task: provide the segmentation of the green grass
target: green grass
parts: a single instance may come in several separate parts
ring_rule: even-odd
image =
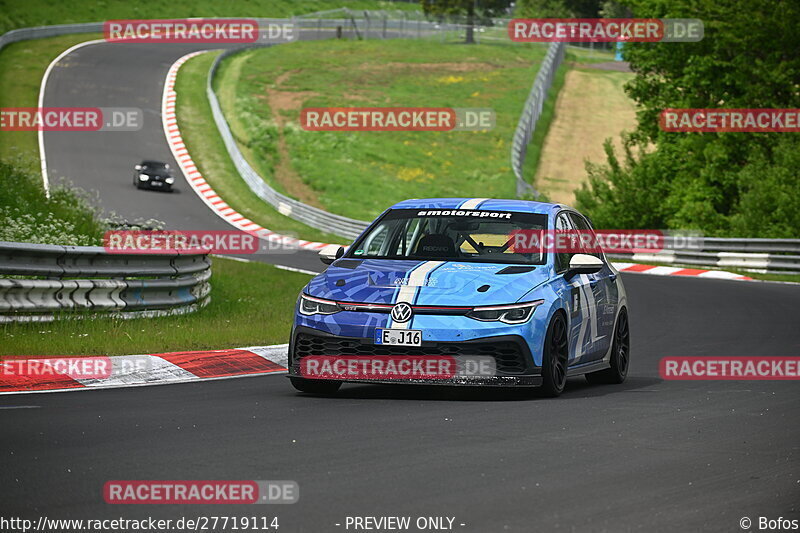
[[[204,309],[192,314],[154,319],[134,319],[128,320],[105,318],[86,320],[68,320],[35,324],[0,324],[0,335],[5,340],[0,346],[0,355],[113,355],[155,353],[173,351],[216,349],[275,344],[288,342],[293,314],[293,306],[300,291],[309,279],[308,275],[280,270],[272,266],[259,263],[245,263],[214,257],[213,262],[211,301]]]
[[[215,125],[205,91],[208,72],[212,62],[220,52],[211,52],[191,59],[180,68],[176,84],[177,98],[177,114],[182,137],[192,158],[202,175],[228,205],[251,220],[273,231],[300,236],[305,239],[326,242],[341,242],[342,238],[311,228],[280,214],[271,206],[256,196],[236,171]]]
[[[49,63],[66,49],[78,43],[102,37],[98,34],[78,34],[12,43],[0,51],[0,107],[36,107],[42,78]],[[22,160],[27,168],[38,171],[39,163],[37,132],[26,132],[0,131],[0,160]]]
[[[333,9],[346,6],[353,10],[366,9],[416,10],[420,8],[418,3],[405,3],[374,0],[217,0],[143,0],[134,2],[127,0],[105,0],[98,2],[75,0],[53,1],[49,0],[0,0],[0,34],[16,28],[43,25],[95,22],[114,19],[140,19],[206,17],[253,17],[284,18],[317,11]]]
[[[324,209],[369,221],[392,203],[409,198],[448,196],[514,197],[515,189],[509,162],[510,143],[523,105],[546,48],[541,46],[497,43],[472,46],[423,40],[341,41],[304,42],[243,53],[226,60],[216,84],[224,111],[246,157],[271,185],[290,194],[275,174],[280,161],[279,140],[282,132],[296,180]],[[315,106],[491,107],[497,114],[496,129],[486,132],[310,132],[299,129],[299,109]],[[275,89],[286,104],[280,110],[283,127],[279,127],[270,105],[275,103]]]
[[[61,185],[51,188],[49,199],[45,194],[41,178],[38,172],[0,160],[0,241],[71,245],[99,245],[107,225],[98,216],[87,194],[80,190]]]

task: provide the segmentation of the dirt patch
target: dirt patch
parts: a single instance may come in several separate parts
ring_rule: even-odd
[[[277,160],[274,167],[274,177],[282,186],[288,194],[307,204],[317,207],[322,207],[314,190],[304,183],[291,164],[291,160],[283,131],[287,120],[287,112],[293,112],[300,109],[304,101],[311,97],[320,94],[313,91],[288,91],[277,88],[284,84],[291,76],[300,70],[286,71],[275,79],[275,88],[265,88],[265,98],[272,112],[272,116],[276,123],[278,132],[277,149]]]
[[[554,202],[574,204],[574,192],[586,179],[584,160],[602,164],[606,160],[603,145],[605,139],[611,137],[618,154],[621,149],[621,131],[633,131],[636,125],[635,105],[622,90],[622,85],[633,76],[625,73],[599,72],[590,72],[571,70],[566,73],[564,85],[556,101],[554,117],[544,143],[535,180],[537,188],[545,193]]]

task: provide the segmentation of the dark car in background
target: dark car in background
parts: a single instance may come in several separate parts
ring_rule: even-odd
[[[156,161],[146,160],[134,166],[135,171],[133,179],[133,183],[139,190],[143,188],[171,192],[175,179],[170,168],[169,164]]]

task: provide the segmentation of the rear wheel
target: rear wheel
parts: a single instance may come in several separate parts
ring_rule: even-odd
[[[561,313],[557,313],[551,321],[545,338],[542,367],[542,375],[543,381],[540,391],[542,395],[553,397],[559,396],[564,390],[567,376],[568,356],[568,345],[566,321]]]
[[[629,324],[626,310],[623,309],[618,318],[615,330],[610,362],[611,367],[605,370],[585,375],[588,382],[594,384],[621,384],[626,378],[630,360],[630,349]]]
[[[336,393],[341,386],[341,382],[334,381],[298,378],[292,377],[290,380],[295,389],[301,392],[316,394],[327,395]]]

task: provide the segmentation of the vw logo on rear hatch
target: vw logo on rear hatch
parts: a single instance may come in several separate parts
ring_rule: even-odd
[[[393,307],[391,311],[391,316],[394,321],[401,323],[407,322],[411,319],[413,312],[412,308],[409,304],[404,302],[400,302]]]

